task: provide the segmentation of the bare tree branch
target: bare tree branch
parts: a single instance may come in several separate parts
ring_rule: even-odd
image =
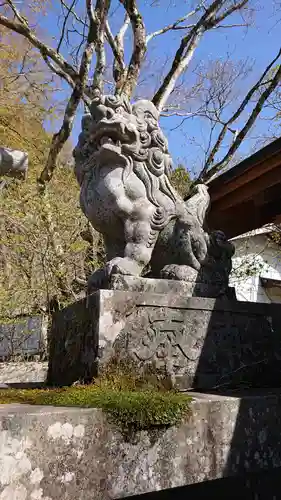
[[[169,31],[179,29],[187,29],[191,26],[179,26],[179,23],[180,24],[188,19],[198,12],[202,7],[204,2],[200,2],[196,9],[188,13],[184,16],[175,21],[175,22],[168,25],[163,28],[156,31],[146,36],[146,44],[148,44],[151,40],[157,36],[167,33]]]
[[[214,0],[207,10],[205,7],[205,12],[189,32],[181,41],[180,47],[177,51],[170,70],[164,79],[162,84],[154,96],[153,101],[158,110],[161,111],[174,88],[177,80],[179,77],[187,67],[203,34],[208,30],[212,29],[233,12],[242,8],[249,0],[243,0],[235,4],[218,16],[215,15],[223,6],[225,2],[224,0]]]
[[[205,181],[211,177],[228,163],[241,144],[247,134],[252,127],[261,111],[265,102],[281,81],[281,65],[280,65],[268,87],[263,91],[257,102],[257,103],[241,131],[238,133],[236,137],[224,158],[205,173],[204,177],[199,177]]]
[[[213,29],[225,29],[239,27],[249,27],[249,23],[234,23],[236,24],[232,24],[222,25],[214,26]]]
[[[114,57],[113,68],[113,75],[115,82],[119,80],[119,75],[123,74],[123,72],[125,69],[124,56],[124,52],[120,51],[118,46],[114,37],[111,31],[108,21],[106,21],[105,29],[106,37],[107,40],[111,48]],[[114,69],[116,68],[120,69],[120,73]]]
[[[59,68],[55,66],[55,64],[49,59],[47,55],[42,55],[42,57],[45,62],[52,72],[56,74],[61,78],[65,80],[71,87],[74,87],[75,84],[73,80],[69,75]]]
[[[63,7],[64,7],[72,14],[76,21],[77,21],[84,26],[85,24],[85,22],[77,14],[73,9],[74,5],[73,7],[68,6],[64,0],[60,0],[61,3]]]
[[[123,46],[124,37],[127,31],[128,27],[130,23],[130,18],[128,14],[126,12],[125,18],[123,24],[120,29],[118,34],[116,36],[116,40],[119,42],[116,44],[122,44]]]
[[[65,110],[63,122],[61,127],[59,131],[53,136],[47,160],[46,164],[38,180],[44,191],[45,186],[46,188],[46,183],[52,179],[53,174],[56,167],[56,161],[59,154],[63,147],[63,146],[70,136],[72,129],[75,116],[78,107],[80,102],[81,96],[81,86],[78,84],[76,84],[73,90]]]
[[[208,23],[217,11],[223,4],[225,0],[215,0],[208,9],[207,8],[199,20],[191,30],[181,41],[179,49],[177,51],[170,70],[164,79],[162,84],[156,93],[153,98],[153,102],[157,108],[161,111],[174,88],[178,78],[188,65],[199,42],[206,28]]]
[[[99,89],[101,92],[103,88],[104,78],[103,79],[106,66],[106,58],[104,46],[104,33],[103,29],[100,29],[100,32],[97,40],[96,49],[96,58],[97,56],[96,66],[93,78],[93,82],[92,85],[93,89]]]
[[[48,58],[49,57],[43,57],[44,60],[52,72],[56,74],[63,79],[69,84],[71,88],[75,88],[75,84],[71,78],[65,73],[56,67]],[[90,94],[87,89],[86,87],[83,92],[82,98],[86,106],[89,108],[90,106],[91,101]]]
[[[222,85],[211,85],[204,88],[203,80],[210,81],[209,75],[201,79],[200,88],[190,104],[187,89],[179,107],[167,105],[168,100],[173,92],[174,105],[180,95],[181,77],[191,61],[199,43],[206,32],[213,29],[223,29],[248,25],[224,21],[232,14],[246,7],[249,0],[197,0],[197,7],[180,18],[153,32],[146,35],[144,23],[136,0],[119,0],[116,4],[125,8],[126,16],[118,34],[112,34],[108,20],[110,0],[86,0],[82,3],[75,0],[59,0],[62,9],[59,18],[60,32],[56,49],[49,46],[40,39],[32,26],[17,7],[18,1],[6,0],[5,15],[0,14],[0,25],[26,38],[33,47],[37,48],[52,74],[58,76],[68,83],[71,88],[71,94],[65,110],[62,126],[53,138],[47,163],[40,176],[40,181],[43,186],[51,179],[56,165],[57,156],[71,133],[75,114],[82,99],[88,107],[95,90],[103,92],[104,77],[106,73],[105,42],[108,42],[113,54],[113,74],[116,94],[124,93],[131,98],[139,78],[141,67],[144,63],[147,43],[160,35],[177,30],[187,30],[182,35],[177,51],[166,77],[162,67],[161,83],[152,100],[163,117],[174,116],[182,117],[182,124],[185,119],[197,116],[207,119],[213,136],[217,126],[220,132],[213,147],[213,139],[209,141],[208,149],[205,153],[206,160],[200,176],[205,179],[224,166],[237,149],[260,112],[261,108],[278,84],[276,74],[271,80],[266,75],[281,54],[280,50],[277,57],[270,63],[261,77],[248,93],[235,113],[228,119],[223,119],[226,107],[233,103],[232,85],[228,86],[228,80],[224,80]],[[252,97],[259,90],[259,99],[244,127],[240,132],[232,125],[246,108]],[[129,25],[132,29],[133,47],[129,63],[126,67],[124,51],[124,39]],[[215,165],[216,156],[228,133],[233,135],[229,151],[221,161]],[[94,73],[91,83],[89,79],[90,67],[92,73],[93,56],[96,52]],[[27,75],[21,69],[24,96]],[[201,99],[204,93],[204,106],[196,103],[196,99]],[[66,59],[59,51],[67,54]],[[111,76],[106,76],[108,82]]]
[[[96,60],[96,66],[93,78],[92,87],[94,89],[98,89],[101,93],[103,86],[103,81],[106,64],[106,59],[104,45],[104,40],[105,26],[108,13],[110,5],[110,0],[98,0],[97,3],[93,21],[91,21],[96,23],[96,41],[95,46],[97,62]]]
[[[59,52],[63,41],[65,36],[66,24],[67,26],[68,19],[76,2],[76,0],[73,0],[71,5],[70,8],[67,9],[67,12],[65,16],[64,15],[64,19],[62,27],[61,34],[57,47],[57,52]]]
[[[232,6],[227,9],[221,14],[215,17],[214,22],[213,20],[214,26],[215,26],[229,16],[234,12],[243,8],[248,2],[248,0],[241,0],[241,1],[237,3],[235,1],[234,4]]]
[[[22,16],[16,7],[11,0],[6,0],[6,4],[8,4],[11,8],[13,12],[16,19],[20,22],[24,24],[27,24],[27,20]]]
[[[140,71],[142,62],[143,62],[146,50],[146,38],[144,22],[137,6],[136,0],[119,0],[121,4],[123,4],[130,19],[133,32],[134,41],[133,46],[133,52],[127,69],[124,73],[124,78],[120,78],[115,90],[119,93],[124,93],[130,98],[136,85]]]
[[[36,36],[28,25],[26,21],[18,23],[19,22],[12,21],[5,16],[0,13],[0,25],[4,26],[9,29],[23,36],[32,43],[31,44],[39,50],[43,58],[46,56],[51,58],[59,67],[62,71],[66,73],[71,77],[73,81],[77,81],[78,74],[71,64],[70,64],[64,59],[62,55],[57,53],[54,49],[48,46],[44,43]]]
[[[92,0],[86,0],[86,5],[87,13],[89,21],[89,24],[92,29],[94,29],[95,26],[96,28],[96,15],[93,8]],[[100,2],[99,3],[100,5]]]
[[[125,17],[124,22],[114,40],[117,57],[114,58],[113,67],[113,76],[116,83],[116,88],[118,88],[119,83],[120,79],[125,77],[126,68],[124,60],[124,38],[127,30],[130,23],[130,19],[127,13]]]
[[[79,77],[68,102],[66,108],[62,125],[58,133],[54,134],[51,145],[47,161],[38,181],[41,186],[45,188],[47,182],[51,181],[56,165],[56,160],[65,143],[68,139],[71,133],[76,112],[88,82],[88,77],[92,58],[97,42],[97,35],[98,28],[96,20],[96,13],[97,11],[101,12],[105,8],[109,9],[110,1],[108,0],[97,0],[96,4],[96,12],[93,11],[92,4],[92,0],[86,0],[87,10],[89,21],[89,27],[86,45],[84,49],[79,70]]]
[[[216,155],[220,148],[228,130],[230,130],[229,127],[233,122],[237,120],[244,110],[252,97],[259,88],[264,85],[264,80],[266,76],[273,67],[281,55],[281,47],[277,54],[274,58],[266,68],[256,83],[252,87],[249,91],[236,111],[224,124],[216,142],[213,147],[206,161],[202,170],[199,175],[199,179],[204,179],[209,178],[216,172],[225,164],[226,160],[225,158],[220,162],[216,165],[210,169],[210,167],[213,163]],[[262,95],[264,94],[273,83],[274,78],[269,81],[269,85]],[[277,81],[267,97],[268,97],[276,87],[278,83]],[[240,134],[236,134],[235,141],[236,142]],[[208,168],[210,173],[207,174]],[[234,154],[232,152],[231,156]]]

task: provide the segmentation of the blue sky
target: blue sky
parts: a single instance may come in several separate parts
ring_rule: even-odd
[[[207,65],[214,61],[225,60],[229,53],[233,64],[246,63],[251,64],[252,69],[247,78],[237,85],[237,97],[234,103],[229,107],[229,112],[233,111],[251,85],[278,51],[280,44],[280,29],[281,23],[276,23],[281,15],[274,11],[274,0],[258,1],[250,0],[250,5],[255,5],[254,25],[248,28],[239,27],[217,30],[207,33],[198,48],[189,68],[184,77],[184,84],[187,89],[195,79],[193,71],[200,65]],[[182,162],[190,169],[199,168],[204,159],[203,151],[209,139],[209,127],[206,121],[199,119],[189,119],[179,126],[182,121],[181,117],[162,118],[161,123],[169,139],[169,147],[175,163]],[[148,46],[147,60],[152,61],[145,84],[140,86],[138,90],[142,95],[149,95],[155,87],[155,75],[161,71],[165,62],[166,71],[170,66],[171,62],[179,43],[182,32],[177,30],[158,37]],[[161,7],[150,7],[151,1],[145,0],[139,0],[138,4],[145,22],[147,33],[152,32],[174,21],[188,12],[196,2],[180,0],[160,0]],[[239,152],[243,156],[250,153],[256,141],[256,137],[266,132],[269,126],[268,122],[263,119],[258,121],[252,133],[253,139],[245,141]],[[58,34],[56,23],[56,12],[53,12],[41,20],[40,27],[54,45]],[[123,18],[123,9],[120,5],[111,19],[112,29],[115,33]],[[81,115],[76,118],[72,140],[75,144],[80,128]],[[235,14],[224,23],[238,24],[242,22],[240,15]],[[131,37],[129,31],[126,37],[127,58],[130,53]],[[69,90],[63,85],[63,92],[59,93],[60,98],[69,94]],[[113,10],[118,4],[118,0],[113,0]],[[67,49],[64,47],[64,56],[68,57]],[[264,112],[263,116],[265,119],[268,113]],[[55,11],[56,2],[52,2]]]

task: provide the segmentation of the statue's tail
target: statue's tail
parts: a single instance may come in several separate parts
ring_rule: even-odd
[[[208,187],[203,184],[197,184],[196,187],[196,193],[186,201],[185,200],[185,205],[187,209],[192,215],[196,217],[201,227],[203,227],[205,222],[206,215],[210,205],[210,197],[208,191]]]

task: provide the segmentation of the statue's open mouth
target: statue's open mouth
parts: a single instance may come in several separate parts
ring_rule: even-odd
[[[113,138],[106,135],[105,135],[101,137],[101,138],[96,144],[96,150],[95,157],[101,159],[103,156],[107,158],[119,156],[119,158],[122,154],[122,144],[121,140],[117,138]]]
[[[122,157],[122,146],[124,142],[125,137],[117,132],[116,130],[108,130],[102,129],[93,139],[95,147],[95,156],[97,161],[101,164],[106,163],[111,160],[112,161],[120,160]]]
[[[122,144],[120,139],[114,139],[105,135],[105,136],[102,137],[97,145],[97,150],[99,151],[102,149],[109,149],[114,150],[121,153]]]
[[[122,144],[130,144],[136,142],[136,133],[133,129],[129,129],[126,124],[118,121],[111,123],[107,123],[102,126],[99,123],[99,130],[91,137],[91,141],[95,146],[97,152],[101,152],[103,150],[108,150],[113,151],[120,154],[122,149]]]

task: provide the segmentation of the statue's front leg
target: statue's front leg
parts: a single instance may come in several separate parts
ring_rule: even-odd
[[[130,217],[125,224],[125,240],[124,257],[115,257],[106,264],[107,273],[109,277],[113,274],[119,274],[136,276],[140,275],[146,265],[150,262],[153,249],[157,240],[158,232],[153,231],[149,220],[140,220]]]
[[[120,194],[117,198],[118,202],[115,208],[116,226],[105,240],[106,246],[106,252],[109,259],[104,268],[96,271],[89,279],[88,293],[93,290],[108,287],[111,275],[116,274],[135,276],[139,276],[146,265],[150,262],[153,249],[155,245],[159,232],[152,229],[151,224],[155,211],[155,206],[150,203],[146,198],[140,197],[136,200],[130,200],[129,197]],[[123,227],[117,225],[119,221],[123,221]]]

